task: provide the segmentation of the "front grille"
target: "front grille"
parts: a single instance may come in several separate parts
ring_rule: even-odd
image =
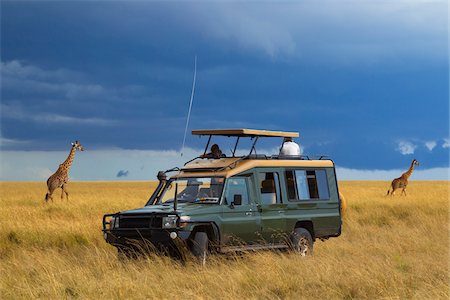
[[[162,216],[131,216],[123,215],[125,216],[120,216],[119,224],[120,228],[162,228]]]
[[[160,216],[156,216],[152,218],[150,224],[151,224],[150,226],[154,228],[162,228],[162,217]]]

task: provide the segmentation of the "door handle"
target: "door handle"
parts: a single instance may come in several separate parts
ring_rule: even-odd
[[[253,213],[251,212],[246,212],[245,215],[248,216],[252,216]]]
[[[260,204],[258,204],[257,207],[258,212],[262,212],[262,208]]]
[[[284,214],[284,211],[278,211],[279,214]]]

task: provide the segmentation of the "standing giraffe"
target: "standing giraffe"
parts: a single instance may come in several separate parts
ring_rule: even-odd
[[[387,195],[392,194],[390,195],[394,195],[395,190],[399,188],[403,188],[401,194],[405,194],[406,197],[406,188],[408,184],[408,179],[411,175],[414,169],[414,165],[419,165],[419,162],[415,159],[414,158],[409,169],[398,178],[394,179],[392,182],[390,187],[387,192]],[[392,192],[391,190],[392,187]]]
[[[59,167],[55,173],[48,178],[47,183],[48,191],[45,197],[46,203],[49,199],[53,201],[52,195],[55,189],[60,188],[62,189],[61,196],[61,201],[65,192],[67,201],[68,199],[68,192],[65,188],[65,186],[69,180],[68,173],[74,158],[76,150],[84,151],[83,146],[77,141],[72,144],[71,150],[67,158],[63,163],[59,165]]]

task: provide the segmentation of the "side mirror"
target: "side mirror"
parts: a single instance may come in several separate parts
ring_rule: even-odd
[[[236,205],[241,205],[242,203],[242,195],[239,194],[235,194],[233,200],[233,204]]]

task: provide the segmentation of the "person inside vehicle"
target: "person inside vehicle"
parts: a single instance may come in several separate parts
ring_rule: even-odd
[[[292,137],[285,137],[282,146],[279,153],[280,156],[300,156],[300,148],[298,144],[294,142]]]
[[[226,155],[222,153],[222,152],[217,144],[213,144],[211,147],[211,152],[207,154],[200,156],[203,158],[213,158],[217,159],[219,158],[226,157]]]
[[[223,187],[224,178],[219,178],[213,177],[211,180],[210,187],[208,187],[200,188],[198,193],[196,197],[198,201],[199,200],[206,200],[204,199],[211,200],[209,201],[214,200],[218,201],[221,195]]]
[[[199,188],[201,184],[201,182],[196,180],[197,179],[188,179],[187,185],[185,189],[177,195],[177,198],[180,199],[194,199],[198,193],[199,192]]]
[[[219,178],[213,177],[211,181],[211,186],[210,188],[212,197],[220,197],[223,188],[224,178]]]
[[[213,177],[211,180],[210,187],[208,188],[200,188],[200,189],[197,195],[197,198],[219,198],[222,192],[223,186],[224,178]]]

